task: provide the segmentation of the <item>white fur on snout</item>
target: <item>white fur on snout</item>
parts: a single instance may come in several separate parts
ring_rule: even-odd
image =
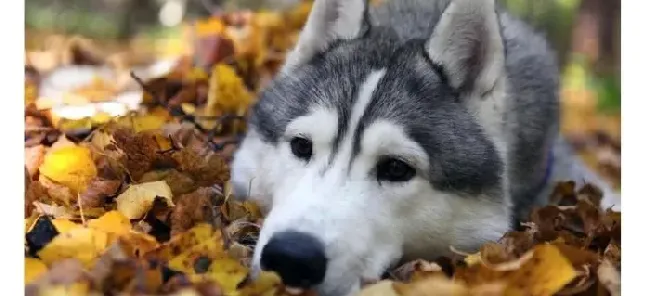
[[[361,87],[352,110],[348,129],[336,156],[330,164],[332,144],[338,124],[337,111],[324,108],[313,108],[310,114],[296,119],[287,126],[285,138],[301,135],[310,137],[314,144],[312,157],[308,163],[293,156],[289,144],[279,145],[274,152],[263,154],[273,159],[273,170],[279,174],[272,177],[274,183],[272,208],[263,225],[253,259],[253,266],[259,266],[261,252],[274,233],[285,231],[301,231],[314,235],[324,243],[328,262],[324,283],[316,288],[324,295],[344,295],[359,290],[362,278],[378,278],[385,269],[401,256],[401,245],[403,240],[399,231],[393,225],[397,217],[392,217],[391,204],[381,200],[380,193],[376,180],[363,168],[371,168],[377,160],[372,159],[365,163],[355,162],[353,168],[349,168],[352,155],[352,136],[379,82],[385,73],[383,69],[371,73]]]

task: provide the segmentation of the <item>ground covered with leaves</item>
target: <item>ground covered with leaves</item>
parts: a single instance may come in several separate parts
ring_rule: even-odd
[[[79,119],[66,118],[39,104],[39,82],[43,73],[34,65],[26,65],[25,132],[25,292],[30,295],[314,295],[313,291],[298,291],[284,286],[274,273],[266,273],[254,280],[248,277],[248,265],[263,219],[259,208],[253,203],[235,201],[230,193],[229,164],[235,144],[246,127],[245,118],[247,109],[281,64],[284,52],[292,45],[311,8],[308,1],[285,13],[231,13],[201,21],[191,27],[196,50],[181,59],[168,74],[146,80],[130,72],[129,78],[143,90],[140,110],[118,117],[99,111]],[[620,295],[621,213],[598,210],[601,190],[590,185],[579,189],[569,180],[558,185],[552,197],[559,205],[536,209],[520,231],[506,233],[501,240],[486,244],[479,250],[453,250],[457,255],[430,262],[419,260],[395,268],[385,280],[365,285],[361,295]],[[97,79],[87,86],[70,91],[68,105],[105,102],[121,90],[117,82]],[[88,43],[75,37],[64,50],[68,59],[58,62],[69,65],[109,64],[113,61],[95,53]],[[616,149],[616,144],[600,142],[599,148]],[[613,163],[614,176],[621,167]]]

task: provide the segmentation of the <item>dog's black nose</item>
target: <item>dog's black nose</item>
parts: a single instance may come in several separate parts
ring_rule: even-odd
[[[261,266],[263,270],[276,272],[282,279],[285,285],[295,287],[307,288],[322,283],[324,279],[326,270],[327,262],[323,243],[313,236],[307,233],[290,231],[290,232],[275,233],[264,247],[261,254]]]

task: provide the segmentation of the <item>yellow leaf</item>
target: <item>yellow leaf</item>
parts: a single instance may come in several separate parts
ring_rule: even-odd
[[[139,232],[130,232],[125,235],[122,235],[119,239],[122,243],[123,248],[124,246],[124,251],[136,257],[140,257],[143,255],[155,250],[159,245],[155,237],[145,233]]]
[[[60,233],[64,233],[81,226],[81,225],[75,223],[67,219],[59,218],[52,220],[52,224],[55,226],[56,230]]]
[[[189,274],[190,281],[195,283],[202,282],[206,280],[212,280],[218,283],[225,293],[226,294],[235,292],[238,285],[246,278],[248,271],[239,261],[231,258],[224,254],[212,260],[212,261],[207,272],[200,274]]]
[[[42,188],[43,188],[47,191],[47,195],[54,201],[58,203],[66,205],[70,205],[70,201],[76,200],[76,196],[75,196],[70,188],[63,185],[55,182],[49,179],[41,173],[39,176],[39,182]]]
[[[552,295],[559,291],[562,287],[573,280],[576,275],[570,261],[564,257],[558,248],[553,245],[539,245],[515,260],[494,264],[489,264],[483,259],[471,266],[456,268],[453,281],[465,283],[470,287],[475,287],[487,284],[506,283],[505,292],[498,295]]]
[[[553,295],[559,291],[567,284],[573,280],[576,274],[570,261],[564,257],[556,246],[550,245],[539,245],[534,248],[534,254],[532,259],[527,262],[509,278],[509,284],[506,290],[506,295]]]
[[[117,204],[117,210],[129,219],[139,219],[151,208],[156,197],[161,197],[166,202],[169,207],[173,206],[171,189],[165,181],[153,181],[155,182],[150,182],[132,185],[128,189],[118,196],[116,200]]]
[[[110,233],[114,233],[120,235],[128,233],[131,229],[130,220],[118,211],[113,210],[104,214],[104,215],[97,219],[91,220],[88,223],[88,227],[96,229],[105,232]]]
[[[47,271],[47,267],[41,260],[34,258],[25,258],[25,284],[28,284],[34,280]]]
[[[241,109],[245,109],[251,104],[252,96],[248,91],[242,79],[236,73],[231,66],[220,64],[214,66],[209,82],[209,88],[208,99],[204,115],[214,115],[222,113],[227,113],[236,112]]]
[[[135,132],[139,132],[147,130],[156,130],[161,129],[166,122],[167,118],[161,116],[155,115],[140,115],[136,116],[125,116],[116,118],[115,121],[119,127],[120,126],[133,129]]]
[[[188,231],[182,233],[173,237],[164,247],[161,257],[169,258],[169,267],[175,270],[182,271],[191,274],[195,272],[194,268],[194,264],[197,258],[202,257],[213,259],[219,256],[224,256],[224,252],[220,230],[213,230],[212,226],[206,223],[200,223]],[[173,250],[181,250],[176,252]]]
[[[181,103],[181,108],[184,113],[188,115],[194,115],[196,112],[196,107],[194,104],[190,103]]]
[[[90,150],[86,147],[76,146],[64,146],[53,150],[48,153],[39,169],[41,174],[50,179],[66,186],[71,189],[76,193],[83,192],[92,179],[97,175],[97,169],[92,159]]]
[[[51,242],[38,252],[38,256],[42,259],[45,264],[50,265],[56,261],[67,258],[75,258],[82,262],[86,267],[90,267],[95,260],[107,246],[107,234],[103,232],[94,229],[82,227],[78,227],[70,230],[65,233],[61,233],[55,237]]]

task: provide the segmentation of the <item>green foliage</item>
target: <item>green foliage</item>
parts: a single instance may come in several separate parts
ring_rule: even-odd
[[[613,75],[609,75],[602,78],[597,79],[598,96],[599,100],[598,103],[599,111],[607,113],[614,112],[612,113],[620,112],[621,102],[621,95],[620,80],[617,76]]]
[[[67,33],[102,38],[113,38],[117,36],[118,31],[116,25],[103,15],[99,13],[81,10],[72,8],[64,11],[57,11],[50,8],[42,8],[31,5],[27,5],[26,10],[25,22],[26,27],[36,29],[61,31]]]

